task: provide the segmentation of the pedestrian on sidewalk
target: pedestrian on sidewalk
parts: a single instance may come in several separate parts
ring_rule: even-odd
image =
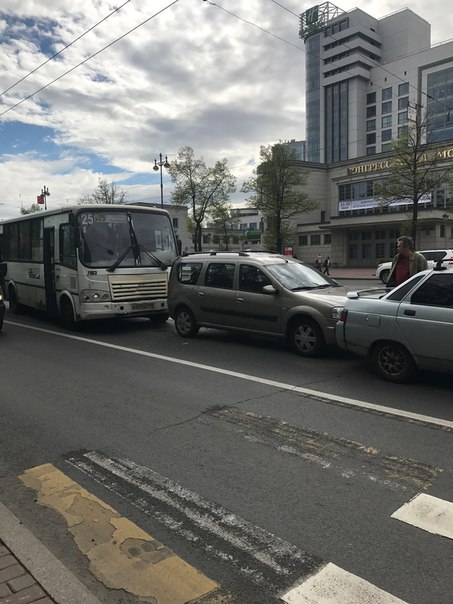
[[[314,267],[321,272],[322,268],[322,257],[319,253],[314,263]]]
[[[327,274],[327,276],[330,276],[330,272],[329,271],[331,263],[330,258],[331,257],[327,256],[323,263],[323,274]]]

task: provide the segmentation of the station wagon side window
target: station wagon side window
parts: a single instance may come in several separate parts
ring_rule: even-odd
[[[443,275],[439,273],[433,275],[415,291],[411,298],[411,303],[420,305],[453,308],[453,274]]]
[[[231,263],[212,263],[208,265],[205,276],[205,286],[226,289],[233,289],[233,285],[235,264]]]
[[[263,293],[262,288],[267,285],[272,285],[271,280],[257,267],[241,263],[239,271],[239,290],[256,293]]]
[[[194,262],[181,262],[177,267],[177,279],[180,283],[190,285],[196,284],[197,280],[202,268],[202,263]]]

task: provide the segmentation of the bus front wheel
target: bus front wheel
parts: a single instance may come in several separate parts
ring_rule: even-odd
[[[66,329],[73,331],[77,330],[78,323],[76,320],[71,302],[65,296],[60,303],[60,318],[62,326]]]

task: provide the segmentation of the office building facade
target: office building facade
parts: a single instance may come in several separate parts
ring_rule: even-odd
[[[327,1],[304,12],[301,16],[300,36],[304,39],[306,50],[306,161],[303,165],[310,171],[308,193],[319,202],[319,210],[299,217],[296,251],[298,257],[311,261],[320,253],[331,257],[337,265],[372,266],[394,254],[396,238],[412,213],[412,205],[405,199],[383,205],[376,192],[376,184],[383,179],[392,159],[391,142],[403,136],[416,116],[421,120],[428,119],[430,139],[442,152],[442,170],[453,162],[453,42],[430,46],[431,25],[409,9],[404,9],[378,20],[359,8],[346,12]],[[453,195],[447,183],[440,183],[438,187],[423,198],[419,205],[420,226],[417,247],[421,249],[452,247]]]

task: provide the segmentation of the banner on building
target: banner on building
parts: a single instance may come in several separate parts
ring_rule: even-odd
[[[383,208],[390,207],[390,208],[407,205],[412,205],[413,201],[408,198],[393,201],[379,200],[381,199],[367,198],[369,199],[352,200],[339,202],[339,212],[358,210],[364,210],[376,208]],[[427,194],[420,197],[419,203],[428,204],[432,202],[431,194]]]

